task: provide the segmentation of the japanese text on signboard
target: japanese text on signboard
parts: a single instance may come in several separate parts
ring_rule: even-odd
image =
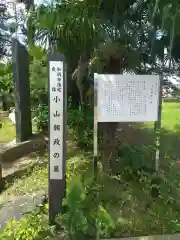
[[[97,117],[99,122],[138,122],[157,121],[158,117],[159,97],[160,79],[158,75],[116,75],[110,74],[106,75],[100,74],[94,74],[97,82]]]
[[[50,61],[49,68],[49,77],[50,81],[49,85],[50,105],[50,126],[49,124],[50,132],[50,165],[50,179],[62,179],[63,177],[63,165],[62,167],[63,161],[63,62],[57,61]]]

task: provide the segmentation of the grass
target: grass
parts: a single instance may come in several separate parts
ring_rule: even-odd
[[[40,163],[35,166],[27,171],[24,175],[19,178],[18,177],[14,179],[12,183],[8,184],[7,182],[6,186],[6,190],[3,193],[1,197],[2,200],[2,198],[5,199],[9,197],[7,196],[18,196],[23,195],[30,194],[40,191],[38,190],[43,190],[47,191],[48,185],[48,162],[46,158],[45,161],[42,163]]]
[[[119,174],[108,176],[103,174],[97,181],[101,184],[100,200],[111,215],[112,218],[115,222],[116,228],[113,234],[116,237],[140,236],[145,235],[168,234],[172,234],[176,232],[180,232],[180,219],[179,210],[176,205],[167,184],[163,182],[160,186],[160,193],[158,197],[152,197],[152,186],[150,182],[152,176],[141,174],[137,176],[129,172],[128,168],[124,168],[124,170],[119,172]],[[33,193],[39,190],[43,189],[47,190],[48,181],[47,162],[47,156],[45,156],[46,160],[44,164],[41,164],[35,167],[22,177],[14,180],[13,184],[7,185],[7,190],[1,195],[5,197],[15,195],[20,195],[29,193]],[[168,146],[168,158],[167,163],[172,163],[172,159],[177,159],[178,152],[174,143],[179,144],[179,129],[180,103],[163,103],[162,120],[162,133],[166,142],[165,147]],[[80,174],[85,179],[89,179],[93,174],[91,161],[93,157],[78,150],[73,142],[69,142],[68,147],[69,152],[68,154],[67,177],[68,184],[76,175]],[[180,185],[180,180],[177,179],[180,175],[177,171],[177,166],[175,163],[173,168],[169,165],[169,173],[167,174],[174,184]],[[8,126],[3,130],[8,136],[12,131],[12,126],[8,127],[10,123],[4,123]],[[174,151],[176,152],[175,157],[169,154]],[[2,140],[2,132],[0,132],[0,143]]]
[[[179,148],[180,142],[180,102],[164,102],[162,106],[162,116],[161,137],[161,157],[162,155],[161,167],[166,177],[176,188],[177,192],[179,192],[179,198],[180,196],[180,146]]]
[[[103,205],[103,206],[110,214],[114,222],[116,227],[113,233],[113,237],[122,237],[135,236],[169,234],[180,232],[180,218],[178,210],[166,189],[164,190],[162,185],[160,197],[154,199],[151,195],[151,187],[149,181],[150,178],[143,176],[139,179],[133,179],[132,175],[127,171],[122,171],[119,175],[113,176],[101,175],[97,181],[101,186],[101,190],[99,193],[99,200]],[[47,166],[39,166],[26,176],[15,181],[13,185],[6,190],[6,194],[23,194],[32,193],[43,188],[47,189]],[[91,178],[93,173],[91,161],[91,156],[86,156],[82,155],[72,157],[68,160],[67,175],[68,184],[72,180],[74,176],[81,175],[84,182]],[[92,195],[88,195],[88,198],[91,199]],[[95,202],[96,206],[97,202]]]
[[[40,162],[35,166],[34,166],[25,172],[22,176],[15,178],[14,179],[12,183],[7,183],[6,186],[6,190],[1,194],[0,199],[6,199],[9,197],[22,195],[31,194],[36,192],[40,190],[44,190],[47,191],[48,185],[48,155],[46,152],[43,159],[44,160]],[[71,163],[72,168],[71,169],[71,174],[67,174],[69,175],[67,177],[74,173],[77,169],[77,164],[76,164],[80,159],[84,158],[84,155],[78,152],[78,155],[76,156],[78,148],[76,146],[71,140],[69,140],[68,145],[68,162]]]
[[[136,236],[155,235],[171,234],[175,233],[180,232],[180,226],[175,224],[176,220],[180,224],[180,217],[177,209],[174,203],[169,197],[163,190],[158,198],[153,198],[151,195],[151,188],[149,183],[144,179],[139,182],[124,176],[124,172],[118,176],[118,179],[113,178],[108,176],[104,177],[102,181],[104,186],[104,192],[101,193],[101,198],[104,206],[110,213],[116,224],[116,229],[114,235],[118,237]]]
[[[175,233],[176,232],[180,232],[180,217],[179,212],[175,205],[175,204],[168,191],[166,183],[162,183],[161,188],[161,195],[157,198],[153,198],[151,195],[151,186],[150,184],[151,176],[141,175],[137,179],[135,174],[133,175],[126,169],[118,174],[120,175],[113,175],[109,176],[105,175],[101,175],[96,182],[101,185],[100,200],[105,208],[110,214],[116,226],[116,228],[113,235],[117,237],[137,236]],[[47,190],[47,179],[48,177],[46,161],[46,164],[36,167],[26,175],[19,179],[15,179],[14,183],[6,189],[6,191],[2,194],[5,196],[20,195],[30,193],[32,194],[37,191],[43,189]],[[84,183],[93,176],[92,162],[91,161],[93,156],[79,152],[78,156],[76,151],[76,156],[72,156],[72,152],[70,155],[71,156],[68,160],[67,171],[67,177],[68,185],[74,176],[81,175]]]
[[[13,141],[11,140],[15,139],[16,134],[15,131],[15,127],[7,118],[4,118],[0,119],[0,121],[1,125],[2,123],[2,127],[0,129],[0,144],[7,143],[10,141]]]
[[[0,122],[2,125],[0,129],[0,144],[2,144],[7,143],[15,139],[16,137],[16,129],[14,125],[12,123],[8,118],[3,118],[5,117],[1,118],[0,117]],[[32,131],[35,132],[37,132],[37,130],[36,126],[33,125],[32,127]]]
[[[175,102],[171,103],[165,102],[164,104],[163,102],[162,115],[162,127],[167,130],[173,132],[175,132],[180,129],[177,127],[180,126],[180,102]]]

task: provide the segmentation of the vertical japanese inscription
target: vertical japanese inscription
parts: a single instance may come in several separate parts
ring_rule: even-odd
[[[98,86],[97,97],[98,101],[97,108],[98,109],[97,116],[99,122],[138,122],[157,121],[158,115],[159,93],[160,83],[160,79],[158,75],[123,75],[97,74],[98,82]]]
[[[63,62],[59,61],[50,61],[49,65],[50,79],[49,87],[50,95],[50,114],[49,112],[50,118],[50,123],[49,127],[50,133],[50,166],[50,179],[61,180],[63,179],[63,113],[64,109],[63,108],[64,104],[63,93]]]

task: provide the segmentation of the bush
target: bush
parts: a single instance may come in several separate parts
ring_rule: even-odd
[[[33,60],[33,61],[30,66],[30,78],[31,96],[31,102],[33,107],[35,107],[39,104],[48,104],[48,80],[47,78],[48,74],[47,69],[48,69],[46,61],[40,60]],[[45,65],[44,63],[45,61]]]
[[[67,194],[66,198],[63,203],[63,204],[66,209],[66,213],[58,216],[56,220],[58,224],[60,224],[68,234],[71,239],[75,239],[79,240],[81,239],[85,239],[85,236],[92,237],[98,240],[102,237],[110,237],[111,231],[115,228],[115,224],[113,220],[107,211],[103,206],[99,198],[100,187],[92,178],[85,181],[79,176],[77,176],[72,178],[68,186]]]
[[[79,109],[76,109],[72,108],[71,101],[71,99],[69,99],[68,114],[68,125],[72,131],[76,141],[80,148],[88,149],[92,148],[93,144],[93,110],[90,108],[84,108],[83,110]]]
[[[7,110],[14,105],[14,100],[12,94],[13,88],[13,84],[12,77],[13,79],[12,72],[12,67],[10,63],[6,63],[8,64],[0,64],[0,101],[2,110],[6,111]]]
[[[43,49],[42,48],[37,46],[34,46],[29,49],[29,53],[32,57],[33,55],[33,60],[30,65],[30,79],[31,99],[31,103],[34,108],[36,108],[39,104],[48,105],[48,63],[47,56]]]
[[[3,240],[45,240],[52,239],[53,236],[55,236],[55,232],[54,227],[51,227],[48,225],[47,208],[43,207],[43,209],[38,209],[33,213],[23,218],[19,221],[11,220],[8,224],[4,231],[0,233],[0,239]]]
[[[0,92],[0,107],[3,111],[7,111],[12,107],[14,106],[14,99],[12,94],[7,91],[2,91],[4,92]]]
[[[75,140],[79,146],[79,147],[87,150],[88,149],[92,148],[93,140],[93,112],[91,108],[86,108],[82,110],[76,109],[78,108],[73,108],[71,104],[71,100],[69,100],[68,110],[67,114],[68,120],[68,125],[71,130],[72,130]],[[48,127],[48,106],[45,104],[40,103],[36,108],[35,106],[34,114],[35,118],[34,119],[35,124],[38,130],[46,130]]]
[[[143,145],[141,149],[132,145],[126,144],[127,145],[122,145],[120,149],[118,149],[118,166],[122,169],[126,168],[124,167],[129,167],[135,172],[139,171],[140,170],[144,170],[148,172],[154,172],[154,162],[152,157],[152,160],[149,156],[150,156],[149,151],[151,154],[152,150],[152,146],[148,146],[147,148],[143,148]],[[148,159],[147,157],[148,156]]]
[[[38,131],[39,130],[47,130],[48,128],[48,107],[47,105],[39,104],[37,108],[35,110],[35,116],[34,121],[36,125]]]

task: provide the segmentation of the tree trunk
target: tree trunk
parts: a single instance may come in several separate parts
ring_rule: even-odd
[[[101,135],[101,139],[100,146],[102,161],[103,171],[105,172],[109,172],[111,168],[114,164],[117,158],[117,143],[115,135],[116,135],[117,123],[99,123],[99,128]]]
[[[102,161],[103,169],[104,172],[109,172],[113,169],[112,168],[114,165],[117,158],[117,147],[116,132],[118,124],[119,123],[106,122],[108,123],[99,123],[100,139],[100,148]],[[104,73],[113,74],[120,74],[121,71],[120,66],[120,59],[118,59],[111,57],[108,64],[104,70]]]
[[[34,41],[35,41],[34,37],[35,33],[35,27],[32,22],[32,19],[29,19],[27,24],[28,26],[28,45],[29,47],[33,45],[34,45]],[[34,0],[24,0],[25,5],[27,13],[28,12],[29,12],[30,9],[34,10]]]

